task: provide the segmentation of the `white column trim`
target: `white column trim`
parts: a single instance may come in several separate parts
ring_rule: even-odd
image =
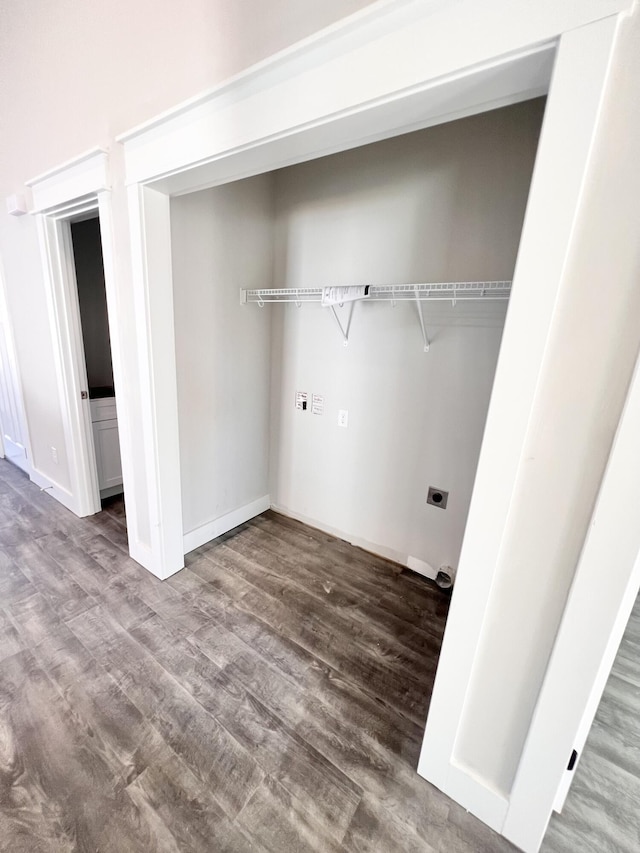
[[[548,823],[534,820],[537,814],[551,814],[557,789],[562,780],[573,749],[581,750],[592,723],[618,648],[640,588],[640,441],[640,359],[637,364],[598,497],[587,538],[582,552],[513,788],[503,833],[524,850],[538,850]],[[616,542],[616,562],[614,568],[609,566],[612,541]]]
[[[178,419],[177,380],[176,370],[170,223],[170,200],[168,196],[142,185],[133,185],[128,189],[129,211],[132,242],[132,267],[139,369],[139,390],[142,414],[142,428],[149,499],[152,562],[146,566],[157,576],[164,579],[184,567],[184,560]]]

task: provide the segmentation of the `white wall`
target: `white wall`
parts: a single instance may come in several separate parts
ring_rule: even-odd
[[[123,370],[137,373],[137,352],[131,280],[128,217],[122,149],[115,141],[115,136],[345,16],[369,4],[370,0],[269,0],[192,0],[187,7],[165,0],[141,0],[134,4],[121,0],[98,4],[74,0],[20,2],[11,0],[0,5],[0,199],[23,190],[25,181],[98,145],[109,150],[113,190],[115,265],[122,322]],[[0,255],[5,265],[8,310],[13,324],[34,466],[43,478],[70,490],[70,479],[35,224],[31,216],[11,217],[0,203]],[[133,421],[134,459],[144,460],[138,398],[127,400]],[[135,470],[135,494],[140,505],[146,505],[147,486],[144,469]],[[140,538],[149,540],[148,517],[139,517]],[[57,447],[58,463],[54,463],[50,447]]]
[[[73,248],[87,375],[89,389],[114,386],[107,312],[104,272],[99,222],[97,218],[71,224]]]
[[[189,533],[268,494],[270,359],[270,327],[268,313],[240,306],[239,288],[270,287],[273,265],[273,228],[272,177],[266,175],[171,200],[175,327],[184,533]]]
[[[14,331],[14,338],[32,454],[32,466],[38,471],[46,472],[51,480],[67,491],[70,487],[69,469],[57,385],[48,315],[43,286],[38,238],[32,220],[25,216],[16,218],[0,214],[0,249],[4,266],[8,309]],[[51,451],[51,446],[56,447],[58,462],[54,462]]]
[[[277,306],[273,308],[274,348],[271,495],[274,506],[406,563],[410,556],[437,570],[441,564],[457,565],[506,311],[503,303],[423,305],[432,348],[425,354],[415,305],[362,302],[355,307],[348,347],[344,347],[330,311],[317,305]],[[280,287],[508,279],[512,277],[544,103],[539,99],[276,172],[277,241],[274,285]],[[294,408],[296,390],[324,395],[326,412],[320,417]],[[425,504],[428,484],[450,491],[447,510]],[[338,409],[349,410],[348,429],[337,426]]]
[[[7,306],[2,265],[0,259],[0,455],[8,459],[28,473],[31,465],[27,433],[22,402],[22,393],[17,369],[13,330]]]

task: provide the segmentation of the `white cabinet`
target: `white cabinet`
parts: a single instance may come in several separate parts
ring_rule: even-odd
[[[93,427],[93,433],[100,493],[102,498],[122,491],[122,474],[116,405],[114,397],[91,400],[91,412]]]

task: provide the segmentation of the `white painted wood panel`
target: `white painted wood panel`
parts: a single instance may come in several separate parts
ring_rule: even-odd
[[[122,471],[117,419],[94,421],[93,428],[94,441],[98,474],[98,480],[100,491],[122,484]]]
[[[117,419],[117,414],[116,401],[114,397],[92,399],[90,402],[91,418],[93,423],[99,421]]]

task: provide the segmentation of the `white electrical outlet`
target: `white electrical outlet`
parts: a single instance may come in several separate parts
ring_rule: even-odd
[[[347,428],[348,426],[348,410],[339,410],[338,415],[338,424],[340,427]]]
[[[56,447],[52,446],[50,448],[52,459],[55,464],[58,464],[58,452]]]

